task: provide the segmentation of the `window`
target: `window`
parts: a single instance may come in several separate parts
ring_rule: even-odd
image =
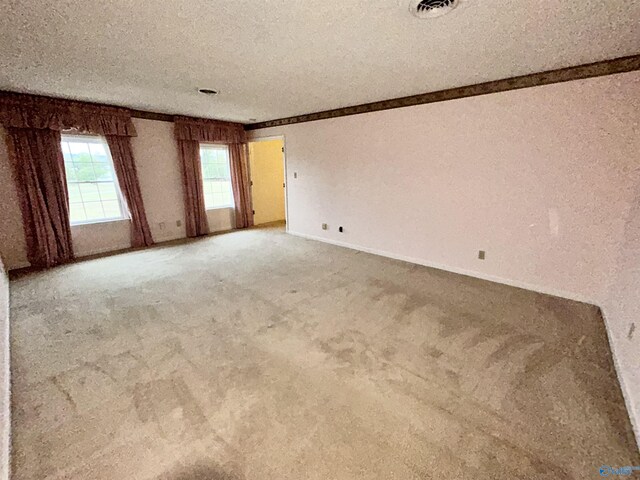
[[[72,225],[118,220],[128,218],[128,212],[117,181],[109,149],[104,138],[99,136],[79,135],[68,135],[62,134],[62,145],[69,197],[70,221]]]
[[[231,208],[234,206],[231,182],[229,155],[227,146],[208,144],[200,144],[200,155],[204,188],[205,205],[206,209]]]

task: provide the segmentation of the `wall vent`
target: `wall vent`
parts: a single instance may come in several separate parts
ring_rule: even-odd
[[[411,0],[409,7],[410,11],[417,17],[422,18],[435,18],[444,15],[448,13],[458,6],[460,0]]]

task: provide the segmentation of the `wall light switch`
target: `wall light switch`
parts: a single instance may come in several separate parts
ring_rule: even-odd
[[[182,225],[182,221],[181,220],[177,220],[176,222],[176,226],[179,227]]]
[[[298,179],[297,178],[297,174],[298,176],[297,172],[294,172],[294,178]]]
[[[486,260],[485,259],[486,252],[482,250],[481,249],[478,253],[478,259],[482,260]]]
[[[164,230],[165,226],[165,222],[159,222],[159,228],[160,230]]]

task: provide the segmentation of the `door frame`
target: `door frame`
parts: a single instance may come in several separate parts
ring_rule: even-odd
[[[289,208],[288,204],[289,194],[288,190],[289,188],[289,184],[287,164],[287,152],[285,135],[270,135],[268,136],[249,138],[248,143],[258,142],[262,141],[281,140],[283,144],[284,151],[283,152],[284,185],[285,221],[285,231],[289,233]],[[249,169],[250,177],[250,181],[253,182],[251,169]],[[251,160],[249,158],[249,165]]]

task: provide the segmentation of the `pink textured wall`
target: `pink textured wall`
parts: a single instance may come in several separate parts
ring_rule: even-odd
[[[625,229],[620,251],[617,258],[616,273],[611,284],[608,296],[602,306],[610,327],[609,331],[612,342],[615,346],[618,371],[626,373],[620,377],[624,389],[630,393],[629,398],[630,408],[634,413],[636,437],[640,440],[640,183],[637,183],[632,207],[625,219]]]
[[[589,302],[609,309],[610,286],[619,280],[619,258],[640,181],[639,159],[640,143],[640,71],[616,75],[426,105],[254,131],[253,137],[285,135],[286,147],[290,232],[425,264]],[[623,348],[618,340],[627,334],[629,321],[614,314],[607,316],[614,347],[621,357],[621,378],[629,378],[624,391],[639,416],[640,384],[636,374],[630,373],[631,363],[639,357],[637,337],[633,347]],[[487,250],[487,259],[477,260],[478,250]],[[322,231],[321,223],[329,223],[329,230]],[[627,296],[616,303],[632,300]]]

